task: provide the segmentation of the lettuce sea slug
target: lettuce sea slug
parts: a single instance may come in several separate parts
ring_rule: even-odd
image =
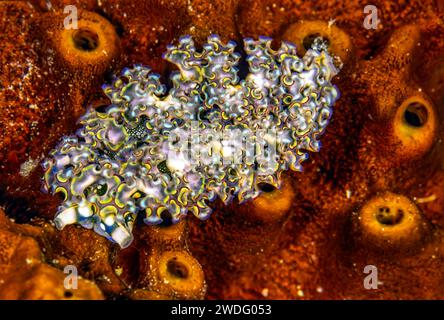
[[[169,89],[160,82],[160,77],[147,67],[139,65],[126,69],[110,84],[102,87],[112,103],[105,108],[90,108],[80,120],[81,127],[75,135],[64,137],[44,161],[44,191],[54,193],[62,193],[65,197],[55,217],[55,224],[60,229],[69,224],[77,223],[98,233],[117,243],[123,248],[128,246],[133,239],[132,228],[139,214],[147,224],[160,224],[166,219],[174,224],[190,212],[200,219],[207,219],[211,213],[210,202],[219,197],[225,204],[236,198],[241,202],[257,197],[261,192],[257,184],[266,183],[279,187],[281,173],[288,169],[299,171],[308,151],[320,151],[319,138],[328,124],[338,92],[330,81],[338,72],[324,42],[318,37],[303,58],[296,56],[296,46],[284,42],[278,50],[271,49],[271,38],[244,39],[245,61],[248,69],[244,78],[240,79],[239,63],[241,59],[234,42],[222,43],[218,36],[210,36],[200,51],[189,36],[180,39],[178,46],[169,46],[163,58],[177,66],[178,70],[170,75],[171,85]]]

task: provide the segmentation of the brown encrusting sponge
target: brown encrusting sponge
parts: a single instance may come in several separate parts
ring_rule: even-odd
[[[359,1],[243,0],[101,1],[36,0],[32,1],[0,1],[0,206],[0,299],[91,299],[114,298],[147,299],[262,299],[444,299],[444,149],[443,145],[444,93],[444,10],[439,1],[372,1],[378,10],[379,25],[374,29],[364,28],[364,5]],[[126,66],[141,63],[160,73],[164,84],[174,67],[161,58],[168,44],[175,43],[182,35],[192,35],[198,47],[212,34],[240,43],[243,37],[269,36],[277,46],[283,40],[294,41],[301,56],[317,36],[324,36],[341,71],[333,81],[342,95],[335,105],[332,119],[323,138],[321,150],[304,163],[304,172],[285,172],[281,189],[265,184],[259,186],[264,193],[254,200],[225,206],[217,201],[213,204],[214,212],[206,222],[190,216],[179,224],[150,227],[136,222],[133,244],[124,250],[90,230],[72,225],[58,232],[51,222],[61,199],[40,193],[42,173],[41,161],[63,136],[75,132],[77,120],[90,104],[97,108],[110,103],[101,91],[101,84],[107,83]],[[363,284],[367,264],[377,266],[379,284],[377,290],[367,290]],[[65,289],[66,266],[75,266],[80,276],[77,290]],[[64,28],[66,5],[74,5],[78,10],[78,29]]]

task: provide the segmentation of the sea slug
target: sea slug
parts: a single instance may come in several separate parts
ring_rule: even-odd
[[[197,50],[190,36],[180,38],[178,46],[168,46],[164,58],[180,69],[170,74],[171,89],[160,83],[160,77],[147,67],[139,65],[127,69],[110,85],[104,85],[103,90],[112,103],[104,108],[90,108],[80,120],[81,127],[75,135],[65,137],[43,162],[45,192],[64,194],[64,200],[55,217],[55,224],[60,229],[69,224],[77,223],[98,233],[117,243],[124,249],[133,240],[132,229],[138,215],[142,215],[146,224],[158,224],[167,219],[174,224],[190,212],[201,219],[207,219],[212,211],[208,203],[219,197],[225,204],[236,198],[240,202],[257,197],[260,191],[257,184],[266,183],[279,187],[281,173],[288,169],[299,171],[308,151],[320,151],[319,137],[325,130],[332,113],[332,107],[339,94],[331,80],[338,72],[325,42],[319,37],[301,59],[296,54],[296,46],[284,41],[278,50],[272,50],[270,38],[244,39],[246,70],[242,70],[241,55],[235,51],[236,45],[233,41],[225,44],[216,36],[210,36],[201,50]],[[246,74],[243,80],[239,78],[242,72]]]

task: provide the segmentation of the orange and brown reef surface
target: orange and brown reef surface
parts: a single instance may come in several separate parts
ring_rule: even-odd
[[[0,236],[0,299],[95,299],[108,298],[163,299],[177,298],[378,299],[444,298],[444,151],[443,143],[444,93],[444,5],[443,1],[374,1],[381,22],[376,30],[363,28],[365,3],[359,1],[237,0],[173,0],[169,1],[101,0],[36,0],[32,1],[0,1]],[[262,35],[295,42],[302,50],[313,36],[320,35],[328,39],[331,51],[343,61],[343,69],[334,81],[341,93],[331,122],[323,139],[323,149],[304,163],[304,173],[289,172],[280,191],[266,186],[263,195],[248,204],[224,206],[215,202],[215,211],[209,220],[202,222],[191,216],[183,222],[170,227],[136,226],[134,243],[125,251],[89,230],[74,226],[57,231],[51,222],[60,199],[40,193],[42,171],[39,162],[63,135],[75,132],[77,119],[89,105],[99,106],[107,103],[100,87],[124,67],[136,63],[148,64],[165,79],[173,67],[160,58],[168,44],[188,33],[199,43],[211,34],[219,34],[223,40],[235,40]],[[77,265],[81,277],[77,290],[65,290],[63,268],[68,265]],[[75,5],[79,10],[79,30],[64,29],[65,5]],[[363,287],[365,265],[378,267],[379,287],[374,291]]]

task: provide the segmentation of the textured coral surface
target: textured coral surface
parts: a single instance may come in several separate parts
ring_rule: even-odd
[[[444,4],[440,1],[374,1],[380,22],[376,29],[364,28],[364,5],[360,1],[236,0],[117,1],[36,0],[32,1],[0,1],[0,202],[0,299],[91,299],[114,298],[149,299],[253,298],[290,299],[383,299],[444,299],[444,149],[442,145],[444,108]],[[225,43],[231,39],[241,44],[244,37],[272,36],[277,47],[282,40],[294,42],[302,55],[310,45],[310,40],[319,35],[329,40],[330,51],[343,63],[341,72],[332,80],[342,94],[335,104],[333,117],[322,139],[322,149],[305,161],[303,172],[287,172],[280,189],[263,184],[261,196],[241,204],[234,201],[227,206],[220,201],[212,203],[213,215],[203,222],[192,216],[172,226],[147,226],[137,220],[132,244],[126,250],[91,231],[72,224],[58,232],[52,221],[62,200],[41,192],[43,169],[39,164],[65,135],[73,134],[78,128],[77,121],[89,106],[99,109],[111,103],[100,88],[125,67],[137,63],[150,66],[167,84],[169,74],[177,67],[161,58],[168,44],[177,43],[182,35],[191,35],[198,47],[212,34],[218,34]],[[64,288],[64,267],[74,265],[81,276],[77,291]],[[65,5],[75,5],[78,9],[78,29],[64,29]],[[363,284],[367,264],[378,268],[378,289],[367,290]]]

